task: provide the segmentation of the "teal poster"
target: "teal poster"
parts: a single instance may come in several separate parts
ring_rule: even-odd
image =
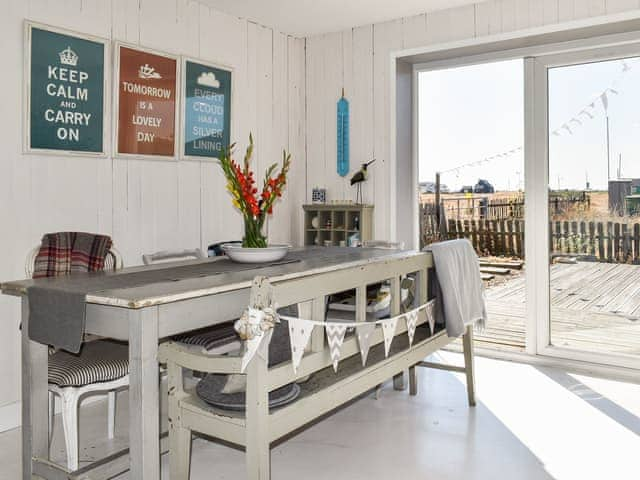
[[[205,65],[187,60],[185,64],[184,127],[184,156],[218,158],[223,149],[229,146],[230,142],[231,84],[231,72],[226,70]]]
[[[40,149],[98,153],[103,153],[104,91],[104,44],[102,43],[38,28],[31,26],[30,77],[29,148]]]

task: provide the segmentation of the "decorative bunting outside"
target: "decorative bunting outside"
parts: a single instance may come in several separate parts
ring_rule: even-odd
[[[384,339],[385,353],[385,357],[387,357],[389,353],[391,344],[393,340],[398,320],[399,317],[394,317],[389,319],[382,322],[383,333]]]
[[[375,329],[375,323],[366,322],[356,327],[356,331],[362,360],[362,365],[365,366],[368,355],[368,352],[370,348],[371,335]]]
[[[334,371],[337,372],[338,363],[340,358],[341,348],[343,342],[347,327],[336,323],[327,323],[326,327],[326,334],[330,349],[330,354],[333,365]]]
[[[551,131],[551,134],[555,136],[573,135],[578,128],[585,124],[580,117],[583,116],[591,120],[595,119],[596,105],[601,105],[605,114],[608,114],[611,99],[613,95],[617,95],[621,93],[615,86],[630,70],[638,68],[638,61],[631,65],[626,61],[623,61],[621,71],[618,77],[614,78],[610,86],[601,91],[591,102],[587,104],[575,115],[570,119]],[[441,173],[455,173],[457,177],[461,169],[472,167],[477,167],[486,162],[507,157],[524,148],[521,146],[516,149],[507,151],[482,159],[463,164],[440,172]]]
[[[314,322],[312,321],[302,319],[298,319],[294,322],[289,321],[288,323],[290,338],[290,344],[292,356],[292,363],[295,374],[297,370],[304,352],[314,328]]]
[[[410,348],[412,345],[415,333],[418,316],[418,310],[414,310],[407,313],[404,318],[405,318],[407,326],[407,330],[409,342]]]
[[[602,103],[604,111],[608,111],[609,101],[607,93],[607,91],[605,91],[600,95],[600,99]]]

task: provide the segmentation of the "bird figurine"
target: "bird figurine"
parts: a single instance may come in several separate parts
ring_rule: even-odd
[[[362,204],[362,183],[367,180],[367,171],[368,167],[376,161],[375,157],[374,159],[366,163],[362,163],[360,170],[354,174],[351,178],[350,182],[351,186],[357,185],[356,202],[358,204]]]

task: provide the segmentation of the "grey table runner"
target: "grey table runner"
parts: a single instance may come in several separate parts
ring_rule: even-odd
[[[70,276],[39,279],[37,284],[27,287],[29,307],[29,336],[32,340],[76,353],[80,352],[85,326],[86,295],[116,288],[132,288],[156,283],[173,282],[194,278],[211,276],[234,272],[260,269],[298,262],[314,254],[310,251],[291,251],[282,261],[264,264],[241,264],[232,262],[225,258],[183,265],[151,268],[133,272],[126,271],[109,273],[75,274]]]

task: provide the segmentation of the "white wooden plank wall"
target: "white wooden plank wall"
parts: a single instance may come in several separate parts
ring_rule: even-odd
[[[6,71],[18,73],[4,76],[0,96],[2,111],[0,178],[0,279],[11,279],[23,276],[23,260],[29,248],[38,242],[42,232],[67,229],[111,233],[129,265],[140,263],[140,253],[159,249],[209,245],[212,241],[241,238],[241,221],[230,206],[220,170],[210,163],[28,156],[21,154],[22,123],[23,18],[155,48],[175,54],[186,54],[234,67],[234,95],[232,137],[238,142],[237,154],[243,154],[250,130],[255,134],[258,171],[281,158],[281,148],[289,148],[294,160],[287,192],[268,231],[272,242],[300,243],[302,234],[301,202],[310,201],[312,186],[326,186],[330,199],[354,199],[355,191],[336,171],[336,104],[343,86],[351,105],[351,174],[364,162],[377,157],[364,191],[364,200],[375,203],[375,236],[380,239],[393,238],[392,214],[387,205],[391,187],[389,122],[391,111],[389,91],[390,51],[524,29],[640,8],[640,0],[491,0],[467,6],[301,39],[295,38],[258,24],[217,12],[192,0],[9,0],[4,2],[0,33]],[[19,400],[18,302],[0,296],[0,315],[7,333],[0,340],[0,419],[6,424],[4,412],[16,412],[15,402]]]
[[[237,154],[243,154],[251,130],[255,136],[258,171],[281,159],[282,149],[287,148],[293,155],[292,181],[284,201],[276,207],[277,219],[271,227],[271,240],[299,244],[302,232],[300,208],[306,188],[304,96],[305,40],[288,36],[273,29],[220,13],[191,0],[8,0],[3,3],[0,35],[6,72],[15,72],[3,76],[0,103],[2,107],[0,143],[0,226],[0,280],[23,278],[24,257],[46,231],[83,230],[111,234],[127,265],[140,264],[142,252],[173,248],[205,247],[214,241],[238,239],[242,236],[240,216],[232,209],[219,167],[213,163],[59,157],[22,155],[23,18],[111,39],[121,40],[175,54],[184,54],[233,67],[232,138],[238,141]],[[0,377],[4,380],[0,392],[0,409],[19,400],[19,302],[0,296],[0,315],[5,333],[0,340]]]
[[[351,168],[353,173],[363,161],[376,157],[377,161],[371,169],[371,176],[364,189],[364,201],[375,203],[375,237],[381,239],[393,238],[394,234],[389,202],[391,176],[389,170],[390,146],[389,130],[390,106],[389,76],[390,63],[389,56],[392,51],[520,30],[545,25],[632,10],[640,8],[640,0],[491,0],[470,5],[419,15],[388,22],[354,28],[350,30],[307,38],[306,66],[307,86],[307,133],[308,183],[307,200],[310,200],[310,189],[315,185],[327,187],[329,199],[355,198],[355,191],[336,173],[335,128],[336,101],[344,84],[351,107]]]

